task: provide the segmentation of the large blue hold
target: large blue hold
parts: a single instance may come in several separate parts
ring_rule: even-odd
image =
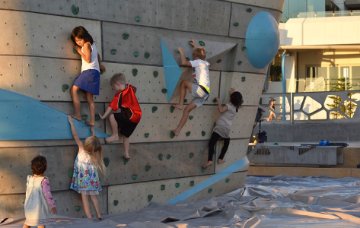
[[[167,100],[170,101],[173,95],[176,88],[178,82],[181,76],[182,72],[176,61],[173,56],[168,49],[165,42],[161,40],[162,59],[163,65],[164,75],[167,92]]]
[[[7,140],[11,141],[16,140],[49,140],[72,139],[72,136],[66,114],[48,106],[35,99],[10,91],[0,89],[0,140]],[[84,123],[74,120],[74,123],[80,138],[85,138],[90,136],[90,129]],[[105,133],[96,131],[96,136],[103,138],[108,136]]]
[[[277,53],[279,46],[279,37],[278,24],[275,19],[270,13],[266,12],[259,12],[252,18],[248,26],[246,33],[246,38],[245,43],[246,49],[246,53],[250,63],[256,68],[261,69],[267,66],[272,60]]]

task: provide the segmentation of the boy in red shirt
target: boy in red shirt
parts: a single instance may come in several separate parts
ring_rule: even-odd
[[[129,152],[129,147],[130,145],[129,138],[135,129],[141,118],[142,112],[136,96],[135,97],[136,88],[130,84],[126,84],[126,80],[124,74],[118,73],[111,78],[110,83],[112,87],[116,92],[114,97],[103,115],[99,115],[101,119],[106,119],[109,115],[109,119],[112,130],[112,135],[105,140],[109,143],[118,140],[119,140],[119,131],[122,136],[123,134],[124,153],[124,157],[126,160],[130,159]]]

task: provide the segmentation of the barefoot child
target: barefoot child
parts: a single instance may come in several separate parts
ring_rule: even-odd
[[[72,134],[75,141],[78,146],[78,152],[74,164],[74,168],[72,180],[70,188],[81,194],[81,197],[84,211],[88,219],[92,217],[90,210],[89,199],[89,195],[91,200],[96,211],[97,217],[100,220],[102,220],[101,213],[99,205],[97,196],[102,189],[101,184],[99,178],[99,172],[104,175],[105,173],[105,166],[103,162],[103,158],[102,149],[99,139],[95,136],[91,136],[85,139],[84,143],[80,140],[77,134],[75,126],[74,126],[72,117],[68,115],[68,120],[70,124]]]
[[[111,86],[116,93],[112,101],[103,115],[98,114],[102,120],[109,116],[109,119],[112,131],[112,135],[105,140],[110,143],[114,141],[119,140],[119,131],[123,135],[124,153],[124,159],[130,159],[129,150],[130,143],[129,138],[135,129],[141,118],[142,114],[141,108],[135,95],[136,89],[135,87],[129,84],[126,84],[126,80],[123,74],[114,74],[110,81]]]
[[[201,47],[196,47],[193,40],[189,42],[193,49],[192,56],[194,60],[190,61],[186,60],[183,48],[178,49],[180,54],[181,62],[181,66],[190,67],[195,67],[194,82],[190,82],[183,79],[180,84],[180,93],[179,100],[178,104],[174,105],[175,108],[182,110],[185,96],[186,96],[186,92],[191,92],[193,99],[190,104],[185,107],[183,114],[179,123],[175,130],[172,131],[174,136],[178,136],[181,130],[185,124],[191,111],[200,106],[203,105],[208,98],[210,93],[209,67],[210,64],[206,61],[205,62],[206,54],[205,49]]]
[[[23,228],[27,228],[33,226],[41,227],[41,228],[45,227],[46,220],[50,217],[50,213],[52,214],[56,214],[57,210],[51,193],[49,181],[47,177],[43,175],[47,168],[47,162],[45,157],[41,156],[36,156],[31,162],[31,167],[33,175],[29,175],[27,178],[27,182],[26,197],[24,205],[25,216],[26,218]]]
[[[86,123],[90,126],[94,126],[95,120],[95,106],[94,102],[93,95],[99,95],[100,79],[100,73],[104,72],[105,68],[100,64],[100,57],[98,53],[92,37],[84,27],[79,26],[74,28],[71,34],[71,38],[74,44],[74,48],[81,57],[82,62],[81,69],[81,74],[75,78],[73,85],[71,88],[71,96],[73,101],[74,111],[73,118],[81,121],[80,104],[80,100],[78,95],[78,91],[81,90],[85,92],[87,101],[89,106],[90,121]]]
[[[224,163],[224,157],[227,151],[230,141],[230,137],[229,137],[231,125],[232,125],[232,121],[239,108],[243,104],[243,99],[241,93],[230,88],[230,102],[225,105],[221,105],[217,98],[218,106],[218,110],[221,114],[217,120],[210,139],[209,144],[209,148],[208,159],[207,163],[203,165],[203,168],[206,168],[212,165],[213,161],[213,156],[215,152],[215,148],[216,142],[220,139],[224,139],[224,144],[222,148],[221,153],[218,158],[218,164]]]

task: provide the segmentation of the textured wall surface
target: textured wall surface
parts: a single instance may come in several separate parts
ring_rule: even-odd
[[[79,25],[85,26],[93,37],[107,71],[101,75],[100,96],[95,96],[96,112],[103,112],[114,95],[108,82],[114,73],[123,72],[130,83],[137,87],[137,94],[143,113],[142,119],[131,138],[130,161],[122,161],[123,148],[121,143],[107,144],[102,139],[107,174],[102,180],[104,188],[100,198],[103,213],[115,213],[142,208],[150,202],[164,203],[170,198],[195,185],[233,162],[246,156],[247,147],[267,69],[255,69],[246,58],[244,40],[247,24],[257,12],[266,11],[279,18],[283,1],[245,0],[224,1],[214,0],[183,0],[180,5],[178,0],[106,0],[102,1],[66,0],[49,1],[45,0],[2,0],[0,4],[0,77],[0,87],[29,96],[63,112],[72,114],[72,106],[69,91],[73,81],[80,71],[80,58],[73,51],[69,37],[72,29]],[[8,184],[0,185],[0,216],[22,217],[27,175],[31,173],[30,162],[33,157],[39,154],[46,156],[48,160],[47,172],[60,214],[79,217],[84,215],[78,193],[68,190],[77,148],[72,141],[66,140],[29,142],[25,141],[0,142],[0,181]],[[170,130],[175,128],[183,112],[171,109],[171,104],[179,99],[177,90],[171,103],[167,102],[160,45],[160,39],[164,40],[178,61],[177,46],[183,46],[190,58],[189,39],[195,39],[198,44],[206,48],[210,64],[211,95],[205,105],[193,111],[180,135],[174,138],[170,138]],[[231,86],[240,91],[244,98],[244,104],[234,120],[231,133],[232,140],[224,164],[212,166],[205,170],[201,168],[207,157],[207,145],[215,121],[219,114],[213,99],[218,96],[224,102],[228,101]],[[196,199],[220,194],[242,186],[247,172],[238,172],[193,196]],[[111,133],[108,121],[97,120],[95,126],[104,132]],[[87,102],[82,102],[83,119],[88,119]],[[190,69],[184,69],[183,78],[189,78]],[[222,147],[222,141],[217,144],[217,152]],[[191,96],[186,96],[186,103],[191,102]]]

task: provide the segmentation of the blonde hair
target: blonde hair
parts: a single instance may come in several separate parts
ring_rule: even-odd
[[[126,84],[126,80],[125,75],[121,73],[116,73],[118,74],[114,74],[110,80],[110,84],[111,86],[115,84],[116,83]]]
[[[91,136],[87,138],[86,138],[83,147],[84,145],[84,150],[90,155],[92,164],[99,170],[101,174],[105,175],[105,167],[103,159],[102,147],[99,139],[95,136]]]

